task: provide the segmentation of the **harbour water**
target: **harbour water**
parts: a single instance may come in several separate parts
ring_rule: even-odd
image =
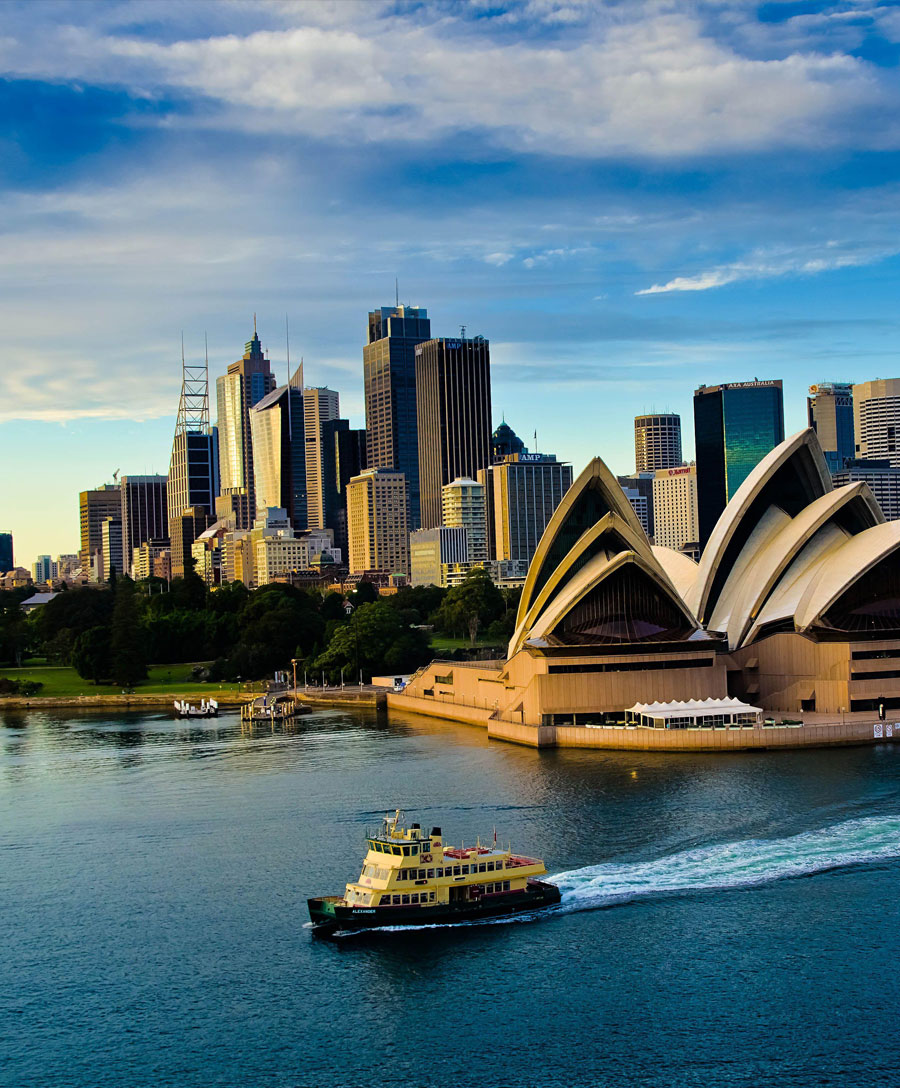
[[[525,749],[489,742],[482,730],[422,719],[342,711],[316,712],[289,730],[242,732],[237,713],[212,721],[178,723],[162,714],[108,716],[36,712],[0,716],[0,1084],[24,1088],[131,1088],[135,1086],[466,1086],[470,1085],[895,1086],[900,1082],[897,964],[900,959],[900,750],[890,747],[719,755],[672,755]],[[337,891],[359,870],[365,828],[396,804],[452,841],[493,835],[544,857],[564,892],[561,907],[531,919],[317,939],[306,924],[306,896]]]

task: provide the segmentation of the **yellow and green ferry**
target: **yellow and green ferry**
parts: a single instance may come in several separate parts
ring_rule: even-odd
[[[542,908],[560,902],[560,890],[551,883],[536,879],[547,872],[542,860],[515,854],[494,842],[490,845],[452,847],[444,845],[440,826],[425,833],[417,822],[405,827],[400,809],[392,816],[385,816],[380,831],[367,833],[368,850],[358,880],[347,884],[344,895],[309,898],[309,914],[317,930],[329,931],[362,929],[398,925],[422,925],[462,921],[510,914]]]

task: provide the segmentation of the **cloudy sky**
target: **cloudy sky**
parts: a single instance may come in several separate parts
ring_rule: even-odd
[[[697,383],[783,377],[789,430],[803,426],[808,383],[896,375],[900,273],[900,5],[870,0],[749,3],[744,0],[494,0],[460,2],[169,0],[8,0],[0,6],[0,310],[5,340],[0,373],[0,527],[15,531],[17,562],[78,547],[77,492],[122,472],[166,472],[180,379],[180,335],[189,358],[201,358],[207,332],[212,377],[241,354],[254,320],[283,381],[285,314],[290,319],[292,356],[304,355],[307,380],[340,390],[343,413],[362,426],[362,349],[367,309],[392,302],[397,276],[401,300],[428,307],[435,334],[480,333],[491,339],[495,419],[505,418],[529,442],[581,465],[598,452],[619,472],[633,468],[632,415],[652,408],[680,411],[691,452],[691,393]]]

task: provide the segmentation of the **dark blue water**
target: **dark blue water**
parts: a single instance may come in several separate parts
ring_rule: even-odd
[[[482,731],[416,719],[328,712],[305,718],[295,734],[242,733],[234,717],[187,728],[161,715],[106,718],[43,713],[0,718],[0,1084],[96,1088],[143,1086],[461,1086],[476,1085],[855,1086],[900,1085],[900,749],[890,748],[700,756],[545,752],[488,743]],[[398,804],[425,825],[441,824],[450,841],[493,833],[545,858],[564,889],[563,906],[537,920],[317,939],[306,926],[305,897],[338,891],[359,871],[364,827]]]

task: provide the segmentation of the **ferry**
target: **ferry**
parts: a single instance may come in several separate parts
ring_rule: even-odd
[[[559,903],[560,891],[554,884],[536,879],[547,872],[542,860],[516,854],[497,845],[495,832],[493,844],[453,847],[444,844],[440,827],[432,827],[428,834],[416,822],[405,828],[400,809],[392,816],[385,816],[380,831],[367,833],[367,851],[358,880],[347,884],[343,896],[326,896],[308,899],[309,914],[316,931],[357,930],[387,926],[422,925],[463,921],[530,911]]]

